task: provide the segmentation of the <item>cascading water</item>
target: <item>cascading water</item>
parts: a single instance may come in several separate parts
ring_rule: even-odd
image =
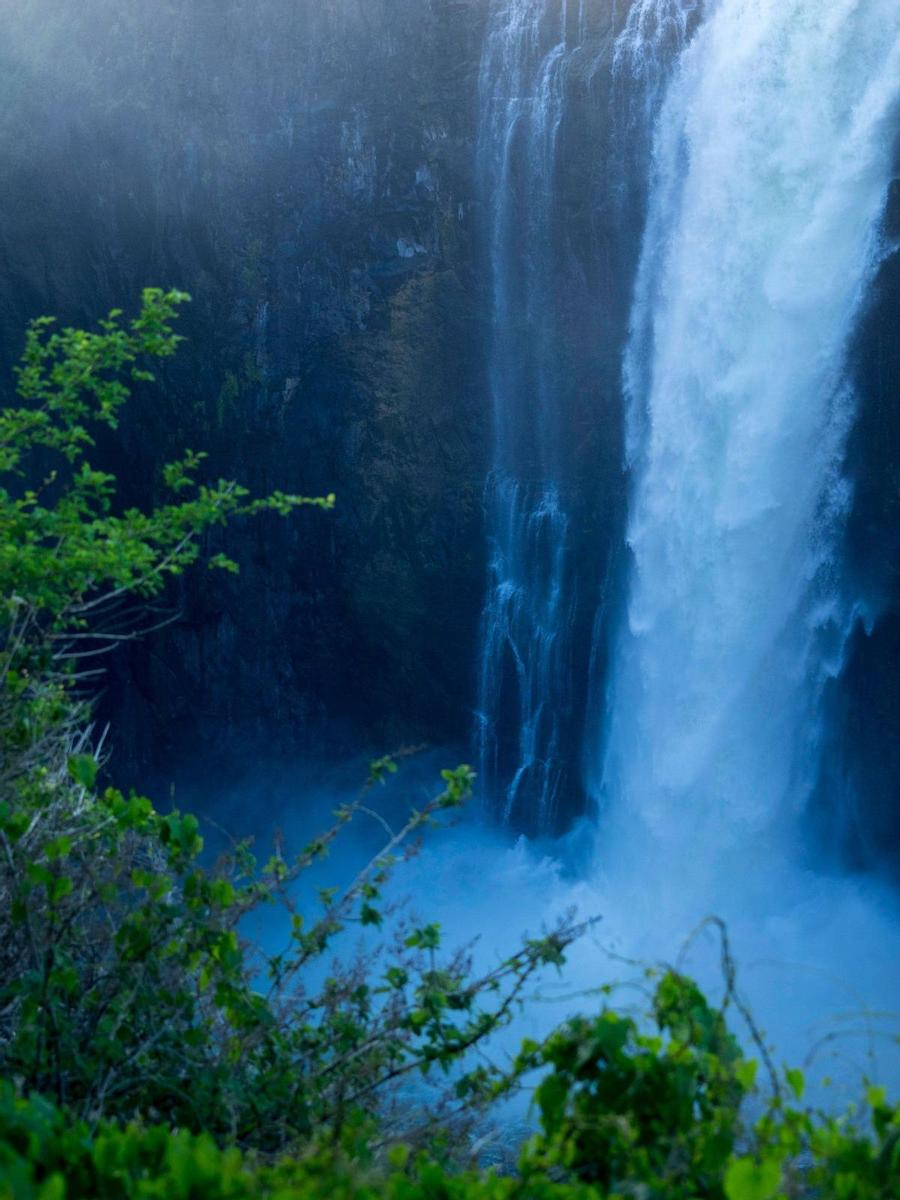
[[[564,992],[622,977],[622,962],[670,961],[711,911],[727,922],[745,996],[781,1054],[803,1054],[818,1077],[900,1076],[890,1012],[897,1006],[897,898],[877,880],[824,871],[798,821],[816,789],[829,736],[823,693],[843,669],[849,634],[865,614],[846,567],[845,525],[852,494],[843,463],[856,407],[848,350],[884,248],[881,229],[896,142],[900,75],[900,8],[891,0],[632,0],[631,5],[587,4],[589,53],[583,59],[560,34],[559,2],[508,0],[495,6],[482,76],[481,179],[490,214],[496,328],[492,359],[497,451],[488,507],[493,553],[481,659],[481,767],[505,817],[521,828],[541,830],[565,788],[561,732],[583,716],[587,785],[599,817],[586,837],[583,822],[559,845],[560,861],[520,839],[512,851],[469,844],[448,871],[447,894],[480,896],[479,927],[530,919],[533,927],[570,905],[603,918],[597,937],[572,951]],[[624,568],[604,549],[595,595],[585,598],[578,501],[561,486],[575,449],[555,377],[545,369],[566,332],[553,314],[572,264],[557,257],[560,190],[570,196],[574,180],[588,186],[595,230],[578,267],[604,256],[615,268],[581,293],[624,393],[629,512],[616,531],[629,550]],[[714,993],[722,979],[719,949],[698,936],[679,962]],[[582,64],[585,107],[600,96],[608,129],[586,144],[570,108]],[[609,474],[586,470],[576,482],[616,502]],[[562,718],[580,670],[592,676],[592,694],[574,698],[575,721]],[[597,150],[601,172],[568,174],[585,144]],[[571,622],[580,605],[595,613],[593,640]],[[609,409],[589,412],[608,439]],[[617,295],[610,276],[628,279],[629,297]],[[873,1050],[880,1032],[895,1049]],[[631,304],[628,331],[616,317]],[[611,965],[597,945],[617,952]]]
[[[494,308],[490,376],[494,415],[495,462],[486,493],[490,547],[488,593],[483,615],[478,720],[481,778],[499,816],[542,830],[553,822],[566,758],[565,711],[571,706],[574,587],[562,462],[562,417],[555,381],[559,338],[553,293],[556,204],[557,142],[563,111],[565,73],[571,56],[566,34],[570,15],[565,0],[502,0],[493,10],[481,71],[480,187],[488,212]]]
[[[612,60],[612,72],[626,82],[625,99],[632,118],[628,123],[627,133],[640,135],[643,131],[640,126],[649,127],[656,118],[663,91],[673,65],[692,33],[702,9],[703,0],[635,0],[628,11],[624,28],[615,41]]]
[[[848,340],[880,253],[879,226],[889,184],[900,80],[900,7],[888,0],[717,0],[680,58],[656,124],[649,210],[624,373],[629,415],[628,453],[634,481],[627,538],[632,557],[625,619],[616,644],[608,696],[609,726],[592,785],[610,821],[602,855],[651,862],[654,845],[670,861],[712,860],[791,821],[815,788],[822,737],[822,688],[840,669],[844,644],[855,610],[841,573],[842,526],[850,493],[840,463],[855,404],[845,368]],[[629,28],[638,35],[650,10],[671,11],[670,0],[640,0]]]

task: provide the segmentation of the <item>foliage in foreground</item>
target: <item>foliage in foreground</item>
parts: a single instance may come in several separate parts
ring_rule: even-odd
[[[114,313],[96,334],[33,325],[18,380],[19,405],[0,414],[0,735],[0,1103],[0,1198],[7,1200],[144,1197],[441,1200],[655,1200],[895,1199],[900,1192],[900,1113],[871,1089],[862,1110],[839,1121],[804,1109],[800,1074],[778,1078],[759,1043],[769,1081],[763,1089],[725,1021],[737,1002],[732,972],[722,1009],[711,1006],[692,982],[671,971],[658,977],[650,1010],[640,1021],[610,1008],[571,1020],[500,1069],[474,1054],[511,1018],[537,971],[560,964],[578,929],[569,919],[478,976],[466,954],[443,954],[438,926],[410,920],[384,902],[389,877],[419,833],[466,800],[473,780],[467,767],[445,772],[441,792],[406,821],[347,886],[307,897],[300,886],[343,828],[366,808],[366,795],[338,811],[333,828],[289,858],[281,847],[260,867],[245,845],[208,866],[197,820],[101,785],[83,685],[106,650],[133,634],[169,579],[197,561],[203,531],[226,520],[311,505],[329,509],[333,500],[277,494],[254,501],[237,484],[200,482],[202,455],[189,454],[163,471],[174,499],[149,513],[117,509],[114,478],[89,466],[93,427],[115,424],[132,379],[149,379],[144,360],[169,357],[178,343],[170,323],[182,295],[148,290],[140,316],[125,327]],[[532,1087],[541,1128],[498,1174],[468,1163],[466,1118],[484,1122],[487,1105]],[[282,950],[266,953],[242,936],[250,914],[270,912],[285,934]],[[337,939],[355,929],[370,936],[369,950],[329,963]],[[373,765],[370,787],[397,768],[387,759]],[[235,569],[218,555],[210,565]]]
[[[446,1156],[395,1144],[385,1153],[375,1153],[376,1125],[361,1114],[345,1126],[339,1142],[312,1140],[302,1153],[269,1158],[218,1145],[213,1136],[158,1126],[79,1123],[42,1098],[19,1099],[10,1085],[0,1085],[0,1196],[5,1200],[361,1200],[641,1200],[787,1200],[806,1196],[818,1200],[896,1200],[900,1168],[900,1109],[889,1106],[880,1090],[869,1090],[867,1111],[837,1120],[801,1108],[802,1078],[794,1071],[786,1075],[794,1102],[773,1095],[754,1126],[741,1132],[741,1108],[754,1085],[755,1063],[743,1057],[726,1031],[721,1013],[711,1009],[692,983],[669,972],[660,980],[655,999],[657,1033],[641,1034],[632,1020],[610,1011],[567,1023],[541,1047],[525,1047],[524,1058],[547,1071],[537,1091],[542,1130],[522,1148],[517,1170],[505,1174],[451,1165]]]
[[[480,978],[472,978],[465,955],[441,956],[437,927],[398,924],[376,960],[350,962],[311,986],[312,973],[347,926],[378,927],[384,919],[378,900],[397,857],[424,826],[465,799],[472,780],[467,767],[445,772],[443,791],[388,838],[386,846],[345,889],[326,891],[316,902],[298,893],[299,881],[362,806],[362,799],[339,810],[333,828],[288,860],[280,850],[261,867],[243,845],[210,868],[201,864],[203,841],[193,816],[158,812],[147,799],[98,786],[98,761],[90,746],[90,709],[80,691],[97,658],[139,628],[148,602],[162,595],[166,580],[197,561],[202,533],[216,524],[273,510],[285,516],[302,505],[329,509],[334,501],[278,493],[255,500],[233,481],[201,482],[202,455],[190,453],[162,470],[173,501],[147,512],[116,507],[116,479],[88,463],[96,427],[115,425],[132,380],[152,380],[145,361],[170,357],[179,341],[170,324],[183,294],[147,290],[140,315],[126,326],[114,312],[95,334],[69,329],[56,333],[44,319],[31,326],[18,379],[19,405],[0,414],[0,558],[2,589],[0,672],[0,1071],[90,1122],[139,1115],[252,1148],[276,1150],[328,1129],[336,1138],[360,1105],[383,1109],[389,1089],[413,1071],[444,1070],[506,1019],[526,980],[546,961],[557,960],[574,931],[568,926],[529,944]],[[268,921],[284,933],[283,950],[265,955],[241,938],[241,928],[252,913],[277,905]],[[373,784],[394,766],[386,759],[373,767]],[[234,570],[236,565],[219,554],[209,565]],[[473,1100],[479,1081],[456,1083]]]

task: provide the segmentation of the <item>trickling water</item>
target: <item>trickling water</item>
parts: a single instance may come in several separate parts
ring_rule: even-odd
[[[494,468],[486,491],[490,550],[488,593],[483,616],[478,721],[481,774],[487,793],[503,820],[515,817],[537,829],[552,823],[564,770],[564,711],[571,702],[573,579],[570,558],[570,520],[564,500],[561,415],[556,386],[559,336],[554,298],[557,150],[571,47],[567,44],[568,6],[565,0],[503,0],[494,6],[481,71],[480,187],[488,212],[494,312],[490,373],[494,418]]]
[[[613,72],[631,83],[630,98],[641,110],[647,121],[655,118],[662,92],[672,66],[688,41],[703,7],[703,0],[636,0],[629,8],[624,28],[615,43],[612,65]]]
[[[630,413],[629,458],[635,479],[628,533],[632,557],[627,604],[609,691],[610,727],[593,783],[626,843],[643,835],[670,848],[703,845],[705,858],[776,826],[801,809],[815,785],[822,734],[822,686],[838,671],[854,610],[840,574],[841,538],[849,491],[840,466],[855,402],[845,374],[845,353],[859,307],[879,257],[878,228],[886,197],[900,83],[900,7],[888,0],[718,0],[681,57],[656,124],[650,203],[624,375]],[[678,8],[669,0],[639,0],[626,53],[641,62],[643,37]]]
[[[612,158],[609,169],[620,179],[620,196],[628,217],[635,205],[644,210],[652,158],[654,129],[672,71],[693,34],[704,10],[704,0],[635,0],[628,9],[625,23],[614,44],[611,65],[614,88],[614,135],[611,140]],[[627,237],[631,230],[626,224],[621,232]]]

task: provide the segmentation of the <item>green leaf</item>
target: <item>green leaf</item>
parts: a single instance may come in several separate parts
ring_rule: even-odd
[[[26,870],[26,876],[29,882],[36,886],[43,886],[49,889],[53,885],[55,878],[51,871],[40,864],[32,862],[27,865]]]
[[[384,785],[387,780],[387,776],[396,774],[398,770],[397,762],[390,756],[385,756],[374,761],[370,764],[368,782],[370,787],[376,784]]]
[[[77,755],[70,758],[68,764],[69,775],[74,781],[89,792],[94,788],[98,771],[98,765],[95,759],[89,755]]]
[[[210,897],[213,904],[220,908],[225,909],[230,908],[234,903],[236,896],[235,890],[232,884],[226,880],[215,880],[211,886],[210,891]]]
[[[388,1152],[387,1158],[390,1165],[394,1170],[401,1171],[405,1169],[408,1163],[410,1156],[410,1152],[408,1147],[404,1145],[394,1145]]]
[[[749,1092],[753,1090],[755,1086],[758,1070],[758,1061],[751,1059],[746,1059],[739,1062],[735,1067],[735,1075],[739,1083],[744,1091]]]
[[[54,879],[48,890],[49,898],[52,904],[57,904],[71,894],[74,886],[71,878],[63,876]]]
[[[537,1089],[536,1097],[541,1111],[542,1122],[546,1132],[551,1133],[559,1126],[564,1113],[568,1096],[568,1089],[564,1080],[556,1073],[545,1078]]]
[[[797,1100],[802,1100],[805,1090],[805,1078],[803,1072],[798,1069],[786,1069],[785,1074],[788,1083],[793,1093]]]
[[[71,853],[72,845],[71,839],[66,836],[61,836],[47,843],[44,849],[44,853],[48,861],[53,862],[66,857]]]
[[[758,1164],[751,1158],[745,1157],[732,1160],[727,1169],[725,1177],[725,1192],[728,1200],[774,1200],[781,1184],[781,1165],[774,1159],[765,1159]]]

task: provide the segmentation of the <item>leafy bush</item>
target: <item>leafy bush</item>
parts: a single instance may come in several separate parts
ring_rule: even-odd
[[[679,1200],[780,1200],[787,1197],[816,1197],[825,1200],[889,1200],[900,1186],[900,1108],[888,1105],[882,1089],[868,1089],[866,1119],[854,1110],[839,1119],[798,1106],[804,1091],[803,1073],[789,1069],[781,1082],[751,1021],[750,1032],[771,1075],[767,1093],[757,1087],[758,1060],[746,1057],[725,1022],[727,1007],[737,998],[725,940],[727,992],[723,1010],[712,1007],[693,981],[668,970],[660,977],[653,994],[652,1019],[643,1025],[608,1008],[594,1018],[574,1017],[539,1046],[524,1045],[516,1071],[538,1068],[546,1072],[535,1093],[543,1130],[524,1149],[519,1167],[523,1178],[557,1176],[591,1183],[601,1197],[643,1196]],[[754,1124],[748,1119],[749,1101],[763,1112]]]
[[[195,817],[159,812],[144,798],[98,787],[98,762],[90,747],[90,708],[82,693],[84,665],[139,629],[147,599],[160,595],[166,579],[197,561],[201,533],[215,523],[272,510],[287,515],[302,504],[330,509],[334,497],[316,499],[279,493],[254,501],[234,482],[199,483],[201,455],[189,453],[163,471],[174,502],[147,512],[115,510],[115,479],[87,464],[93,426],[115,424],[132,380],[153,378],[141,362],[171,355],[178,341],[170,322],[184,295],[148,290],[139,316],[126,327],[114,312],[96,334],[69,329],[53,334],[44,320],[32,325],[17,382],[22,405],[0,415],[0,471],[11,483],[0,491],[0,572],[4,601],[0,616],[0,728],[3,732],[0,809],[0,1071],[90,1121],[137,1115],[273,1151],[328,1129],[335,1137],[359,1110],[383,1108],[385,1092],[413,1071],[446,1070],[507,1018],[527,978],[545,962],[557,960],[575,932],[569,924],[532,943],[481,978],[472,978],[465,955],[441,957],[438,927],[398,927],[377,963],[345,963],[317,989],[307,985],[311,967],[348,925],[380,926],[380,895],[393,865],[420,829],[467,798],[473,777],[467,767],[445,772],[443,791],[409,820],[347,888],[323,894],[320,913],[305,927],[297,883],[359,810],[361,801],[341,809],[332,828],[289,860],[279,852],[260,868],[244,846],[209,870],[200,865],[203,841]],[[240,933],[250,911],[280,902],[287,927],[285,950],[269,957],[251,952]],[[372,785],[395,767],[387,758],[373,765]],[[485,1088],[458,1082],[469,1106]],[[232,570],[236,565],[219,555],[209,565]]]
[[[484,977],[470,979],[464,958],[438,961],[439,933],[435,926],[404,928],[374,980],[355,962],[335,971],[320,989],[308,990],[304,974],[348,924],[379,922],[378,895],[390,869],[389,854],[379,855],[345,892],[326,896],[322,914],[307,927],[294,910],[285,950],[262,960],[241,941],[240,924],[251,910],[280,901],[291,911],[296,877],[322,855],[340,826],[353,817],[354,806],[344,810],[335,829],[288,864],[278,855],[258,871],[247,853],[208,872],[196,862],[202,845],[195,819],[175,813],[161,816],[143,799],[108,790],[97,796],[85,791],[81,811],[67,814],[65,833],[19,809],[0,828],[8,855],[0,879],[12,902],[3,921],[6,968],[0,999],[3,1015],[2,1070],[90,1119],[139,1113],[248,1145],[277,1150],[326,1127],[338,1132],[359,1106],[376,1107],[378,1092],[414,1070],[448,1066],[505,1020],[513,997],[539,965],[557,956],[573,932],[566,928],[524,949]],[[397,845],[440,812],[459,804],[470,782],[464,772],[447,772],[446,790],[408,823]],[[74,759],[73,773],[84,787],[92,760]]]
[[[608,1010],[592,1021],[574,1020],[552,1035],[543,1047],[524,1047],[525,1067],[555,1064],[537,1090],[543,1130],[523,1148],[518,1170],[506,1174],[453,1167],[425,1152],[413,1153],[397,1143],[385,1153],[373,1153],[370,1131],[362,1120],[346,1125],[339,1141],[312,1142],[301,1156],[269,1159],[218,1145],[213,1137],[160,1126],[79,1123],[42,1098],[18,1099],[12,1086],[0,1084],[0,1196],[5,1200],[170,1200],[461,1200],[677,1200],[691,1198],[710,1200],[896,1200],[900,1171],[900,1109],[890,1107],[879,1090],[869,1092],[867,1120],[855,1113],[839,1120],[812,1113],[773,1095],[754,1127],[742,1128],[739,1107],[754,1087],[755,1062],[745,1059],[693,983],[669,972],[660,979],[655,995],[656,1033],[640,1035],[633,1021]],[[803,1079],[794,1071],[787,1076],[797,1101]]]
[[[304,505],[330,510],[334,496],[316,498],[278,493],[251,500],[246,490],[232,481],[200,482],[205,455],[189,451],[161,471],[172,501],[147,513],[133,508],[115,511],[116,481],[113,475],[93,468],[88,460],[97,427],[115,428],[133,381],[153,381],[146,362],[171,357],[181,340],[170,325],[178,307],[189,298],[183,293],[146,289],[140,314],[125,326],[117,309],[93,333],[69,328],[54,332],[51,318],[37,319],[29,328],[17,382],[18,405],[0,410],[0,638],[0,727],[4,731],[0,783],[4,803],[27,788],[55,787],[67,773],[68,750],[84,742],[85,706],[78,703],[77,684],[96,674],[96,661],[121,641],[136,637],[148,620],[147,604],[200,556],[200,536],[212,526],[268,510],[285,515]],[[209,566],[234,571],[237,566],[224,555],[215,555]]]

